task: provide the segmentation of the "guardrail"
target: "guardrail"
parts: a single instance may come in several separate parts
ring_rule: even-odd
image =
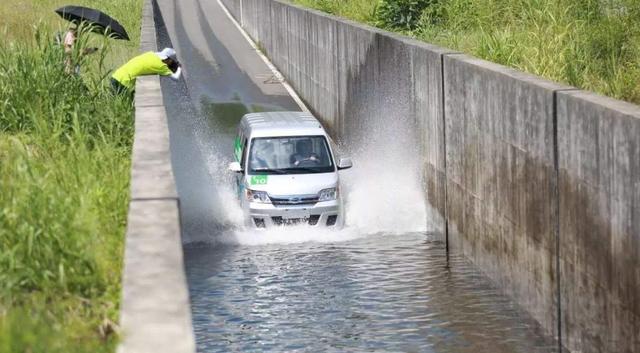
[[[195,353],[195,346],[188,291],[184,268],[179,215],[179,201],[171,165],[167,118],[158,76],[144,76],[137,79],[135,99],[135,134],[133,146],[131,177],[131,194],[126,235],[120,315],[121,336],[122,341],[118,349],[118,353]],[[141,51],[157,50],[154,12],[151,0],[144,0],[141,34]]]
[[[416,130],[420,153],[415,155],[423,165],[426,198],[436,211],[432,216],[451,250],[462,252],[535,318],[547,332],[571,350],[585,352],[640,352],[640,246],[640,107],[561,85],[512,69],[278,0],[221,0],[309,106],[338,138],[348,139],[359,130],[374,125],[370,131]]]

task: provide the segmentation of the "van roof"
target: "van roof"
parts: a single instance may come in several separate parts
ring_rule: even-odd
[[[240,123],[241,128],[245,130],[246,134],[252,137],[287,136],[304,135],[326,135],[326,132],[318,120],[308,112],[279,111],[277,112],[268,112],[252,113],[244,115]]]

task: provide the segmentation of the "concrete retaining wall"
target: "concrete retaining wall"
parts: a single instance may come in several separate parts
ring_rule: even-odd
[[[190,306],[184,267],[180,234],[179,203],[171,165],[167,119],[158,75],[137,78],[135,102],[135,133],[132,157],[131,194],[126,235],[120,319],[122,343],[118,348],[119,353],[140,353],[147,352],[188,353],[195,352],[195,342],[192,328]],[[144,1],[141,35],[141,51],[156,50],[156,32],[152,0]]]
[[[548,334],[553,335],[557,330],[556,241],[557,237],[556,180],[554,148],[554,95],[556,91],[567,88],[494,64],[462,55],[444,56],[444,93],[445,123],[447,213],[450,249],[460,250],[470,258],[538,320]]]
[[[606,98],[588,92],[576,91],[559,93],[557,98],[560,225],[560,260],[562,331],[568,346],[582,352],[640,352],[640,107]]]
[[[546,332],[559,338],[573,352],[640,352],[640,113],[639,107],[586,93],[497,65],[277,0],[222,0],[236,17],[241,7],[244,27],[261,46],[309,106],[339,139],[360,139],[359,131],[414,129],[419,140],[425,195],[433,210],[431,218],[452,250],[464,253],[538,321]]]

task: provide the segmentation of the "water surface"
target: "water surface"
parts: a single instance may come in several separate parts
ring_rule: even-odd
[[[539,326],[499,291],[467,261],[460,257],[447,257],[442,243],[431,240],[427,234],[414,233],[398,235],[377,234],[347,241],[322,242],[321,238],[308,242],[249,245],[219,243],[215,245],[191,245],[185,250],[195,332],[200,352],[303,351],[470,352],[550,352],[556,349],[554,342],[540,333]],[[297,236],[291,231],[292,241]]]

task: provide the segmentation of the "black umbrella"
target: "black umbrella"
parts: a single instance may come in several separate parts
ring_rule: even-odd
[[[114,19],[99,10],[78,6],[69,5],[60,8],[54,11],[63,18],[74,23],[78,23],[85,21],[90,24],[94,25],[94,31],[102,33],[105,33],[105,28],[107,35],[116,39],[120,39],[129,40],[129,36],[123,26]]]

